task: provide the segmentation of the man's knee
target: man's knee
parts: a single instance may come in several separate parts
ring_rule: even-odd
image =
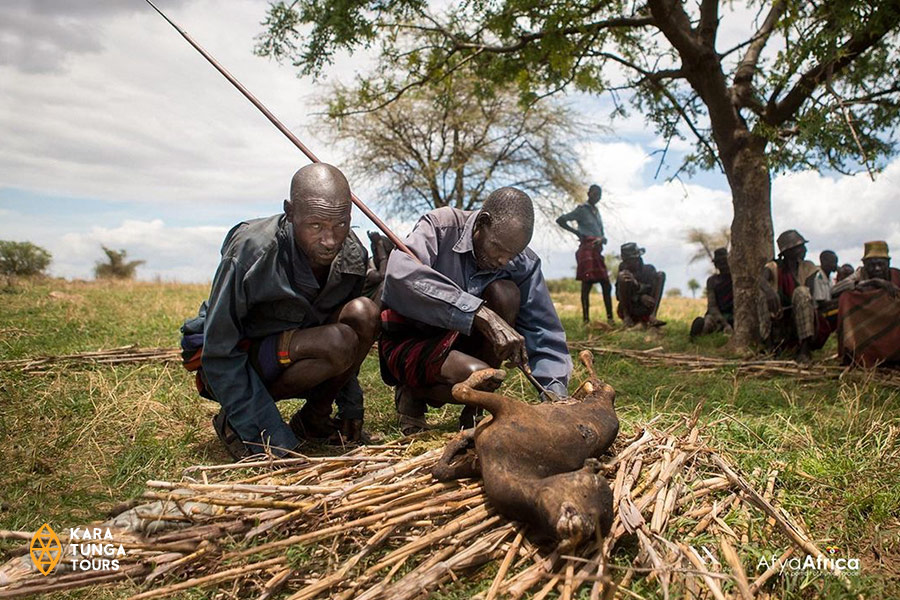
[[[322,328],[321,336],[317,344],[321,348],[323,357],[330,363],[337,372],[342,372],[350,369],[353,365],[360,341],[360,337],[350,325],[340,322]]]
[[[368,298],[358,297],[345,304],[339,315],[338,323],[349,326],[359,337],[359,342],[372,342],[377,336],[380,325],[379,311],[375,302]]]
[[[510,280],[506,279],[501,279],[493,282],[486,287],[483,293],[483,298],[487,306],[511,324],[515,322],[519,310],[521,298],[521,294],[516,284]]]

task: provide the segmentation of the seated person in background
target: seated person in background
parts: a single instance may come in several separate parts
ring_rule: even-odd
[[[690,334],[691,338],[719,331],[732,332],[734,320],[734,305],[733,288],[727,248],[718,248],[714,251],[713,262],[718,272],[708,278],[706,291],[707,301],[707,311],[704,317],[697,317],[691,325]]]
[[[881,364],[900,364],[900,270],[891,267],[888,246],[885,241],[870,241],[864,245],[863,266],[852,275],[835,285],[835,293],[839,294],[839,353],[847,363],[852,362],[870,367]]]
[[[847,263],[840,266],[836,274],[835,283],[839,282],[845,279],[854,273],[854,267],[848,263]]]
[[[820,269],[825,277],[830,289],[833,287],[836,281],[831,275],[838,273],[838,265],[839,261],[835,252],[831,250],[824,250],[819,254],[820,262]],[[819,307],[821,313],[828,321],[833,332],[837,326],[838,303],[833,293],[831,300],[822,303]]]
[[[322,163],[305,166],[294,174],[283,214],[239,223],[226,236],[208,300],[201,305],[198,317],[187,320],[182,328],[186,367],[197,371],[197,385],[201,395],[221,403],[221,410],[213,420],[214,429],[234,459],[269,448],[278,456],[296,448],[299,438],[356,441],[362,433],[363,398],[356,374],[378,332],[377,308],[371,300],[360,297],[366,274],[366,250],[350,229],[351,210],[349,185],[343,174],[335,167]],[[306,398],[305,404],[286,426],[274,401],[287,398]],[[338,421],[330,419],[333,401],[338,403]]]
[[[606,241],[601,216],[596,206],[602,195],[601,187],[595,184],[588,189],[588,200],[570,212],[557,218],[556,222],[562,228],[575,234],[581,242],[576,253],[576,279],[581,281],[581,300],[584,323],[590,322],[590,293],[595,283],[600,283],[606,311],[608,324],[613,325],[611,290],[611,284],[602,251]],[[578,227],[574,228],[568,222],[575,221]]]
[[[428,428],[424,418],[428,405],[438,407],[452,401],[451,388],[477,370],[499,366],[506,360],[531,368],[534,376],[549,392],[566,397],[568,379],[572,366],[564,331],[544,281],[538,256],[527,247],[534,229],[534,209],[528,194],[509,186],[492,192],[478,211],[464,211],[446,206],[423,215],[405,242],[419,262],[398,249],[390,253],[383,292],[382,333],[379,343],[382,377],[390,385],[396,385],[395,398],[402,433],[408,435]],[[467,406],[460,417],[460,428],[474,427],[476,411]],[[500,383],[492,380],[486,383],[496,389]]]
[[[805,259],[807,241],[795,230],[787,230],[777,237],[779,256],[765,265],[761,278],[758,306],[761,339],[766,343],[771,351],[797,346],[796,362],[807,366],[811,361],[811,351],[822,347],[833,329],[819,312],[818,305],[831,299],[828,282],[819,267]]]
[[[616,283],[616,295],[618,302],[618,313],[627,328],[639,323],[655,327],[662,326],[666,323],[656,318],[665,282],[665,273],[657,271],[653,265],[644,263],[641,257],[645,252],[645,248],[639,248],[635,242],[627,242],[620,247],[621,262]]]
[[[837,273],[839,260],[835,252],[831,250],[825,250],[820,253],[820,268],[830,285],[833,285],[832,273]]]

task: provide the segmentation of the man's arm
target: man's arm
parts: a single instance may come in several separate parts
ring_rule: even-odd
[[[432,267],[437,257],[440,232],[429,215],[424,215],[406,240],[406,244],[421,262],[415,260],[400,250],[394,250],[390,255],[385,275],[385,283],[382,297],[385,304],[407,317],[438,327],[459,331],[467,335],[471,333],[475,312],[483,305],[483,300],[460,289],[456,283]]]
[[[556,220],[557,224],[564,229],[576,235],[580,241],[584,237],[578,229],[572,227],[569,222],[577,219],[578,215],[578,207],[575,210],[560,216]]]
[[[298,441],[290,429],[284,422],[275,404],[260,378],[249,363],[247,353],[237,348],[244,335],[239,321],[247,314],[248,308],[242,278],[243,270],[234,258],[225,257],[219,267],[213,281],[205,327],[205,338],[202,359],[202,368],[212,394],[225,410],[229,422],[244,442],[251,444],[250,449],[259,451],[263,448],[257,444],[267,443],[274,447],[290,450],[296,447]]]
[[[522,299],[515,327],[524,337],[529,360],[529,365],[536,379],[549,391],[563,397],[568,396],[567,387],[572,365],[564,330],[549,294],[541,269],[540,259],[537,259],[530,273],[523,279],[517,282]]]

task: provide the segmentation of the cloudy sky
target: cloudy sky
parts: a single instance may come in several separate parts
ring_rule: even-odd
[[[141,0],[25,0],[0,4],[0,239],[35,242],[53,253],[52,275],[90,279],[102,243],[148,262],[138,270],[140,278],[207,282],[215,269],[222,236],[236,221],[279,212],[292,173],[307,160],[153,11]],[[647,248],[647,260],[668,272],[670,286],[684,289],[689,278],[705,279],[708,265],[686,263],[693,250],[682,241],[688,227],[718,228],[731,222],[730,197],[723,176],[709,173],[675,184],[654,178],[660,144],[638,118],[613,123],[610,130],[579,148],[586,171],[604,188],[604,217],[612,245],[634,240]],[[800,172],[775,179],[773,195],[775,229],[798,228],[810,241],[811,253],[832,247],[844,262],[858,263],[865,240],[884,239],[900,250],[900,162],[898,158],[873,182],[866,177]],[[293,69],[253,56],[252,48],[268,3],[263,0],[159,0],[159,4],[326,161],[341,166],[342,152],[312,135],[317,82],[297,78]],[[543,258],[547,277],[573,276],[575,241],[548,224],[537,233],[533,246]],[[366,59],[341,60],[330,76],[347,82]],[[592,120],[603,113],[595,99],[569,99]],[[353,189],[378,212],[377,196],[361,185]],[[353,219],[360,232],[374,227],[357,213]],[[403,235],[410,224],[387,220]]]

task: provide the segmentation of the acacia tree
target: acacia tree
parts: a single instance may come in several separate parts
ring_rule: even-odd
[[[549,212],[557,210],[558,198],[584,195],[584,176],[574,149],[581,131],[567,106],[549,99],[523,107],[519,105],[519,95],[513,86],[486,86],[463,71],[440,81],[419,86],[392,102],[373,110],[366,86],[352,89],[338,85],[332,91],[326,128],[337,139],[352,139],[353,147],[346,164],[354,179],[369,179],[380,189],[379,197],[393,215],[411,217],[435,208],[450,206],[466,210],[476,209],[493,189],[508,185],[526,190],[538,199],[538,206]]]
[[[380,62],[366,82],[373,94],[390,100],[426,81],[439,80],[460,67],[470,68],[487,84],[517,83],[525,99],[566,89],[613,94],[616,115],[625,114],[627,100],[667,139],[691,136],[696,146],[687,156],[683,168],[718,168],[725,174],[732,193],[733,212],[731,261],[735,296],[735,346],[744,346],[756,339],[756,281],[763,263],[772,256],[771,175],[779,170],[807,166],[823,166],[843,171],[864,166],[875,170],[894,147],[893,129],[900,118],[898,37],[900,0],[776,0],[772,2],[749,1],[743,5],[722,0],[646,0],[637,2],[578,0],[466,0],[445,11],[422,0],[295,0],[271,5],[259,52],[291,61],[308,73],[320,72],[338,51],[375,47]],[[719,26],[725,16],[732,19],[726,36]]]
[[[689,263],[694,263],[701,260],[707,259],[711,263],[713,262],[714,252],[717,248],[723,247],[728,248],[731,246],[731,233],[729,227],[723,227],[715,231],[709,231],[695,227],[688,230],[685,236],[685,240],[690,244],[698,246],[689,259]]]

